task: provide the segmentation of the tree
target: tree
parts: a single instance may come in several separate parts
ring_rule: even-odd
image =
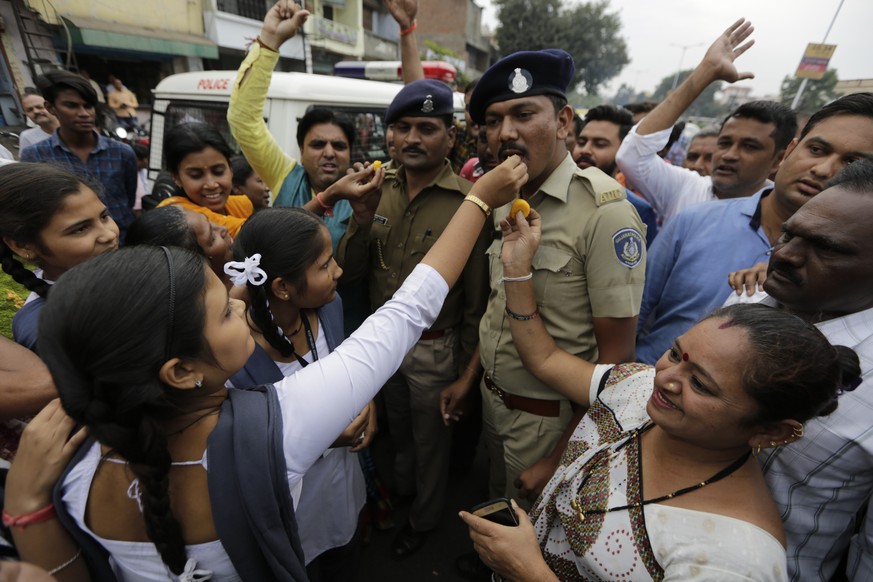
[[[520,50],[537,50],[556,47],[561,47],[573,56],[576,66],[573,86],[579,85],[590,95],[595,93],[599,87],[618,74],[629,62],[626,43],[620,36],[621,24],[619,15],[609,12],[609,0],[600,0],[565,8],[559,0],[496,0],[499,24],[496,33],[496,38],[500,51],[504,56]]]
[[[811,114],[817,111],[824,105],[837,97],[834,89],[838,79],[836,69],[828,69],[820,80],[809,79],[797,108],[797,112]],[[787,76],[782,81],[780,91],[780,103],[790,106],[800,86],[802,79],[797,77]]]
[[[722,89],[722,82],[718,81],[709,85],[692,104],[686,112],[687,115],[705,117],[718,117],[726,113],[724,106],[715,101],[715,94]],[[664,99],[672,89],[675,76],[676,73],[663,77],[652,95],[652,100],[656,101],[660,101]],[[693,69],[689,69],[680,71],[677,86],[683,82],[691,73]]]

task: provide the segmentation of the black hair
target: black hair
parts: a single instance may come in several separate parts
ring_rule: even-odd
[[[247,159],[241,155],[237,155],[230,159],[230,166],[233,173],[233,178],[232,182],[234,186],[244,186],[246,182],[254,172]]]
[[[267,274],[267,280],[261,285],[247,284],[250,300],[252,320],[259,328],[270,345],[286,358],[294,354],[294,345],[277,329],[267,302],[276,300],[271,285],[275,278],[279,277],[293,285],[299,294],[306,291],[306,269],[317,260],[323,250],[321,234],[324,227],[323,221],[310,212],[301,208],[284,208],[266,208],[252,215],[243,226],[233,244],[234,261],[242,261],[257,253],[261,254],[260,268]]]
[[[40,354],[49,368],[66,412],[78,423],[84,425],[98,441],[125,459],[139,482],[146,532],[166,565],[177,575],[182,572],[187,559],[181,527],[173,514],[168,488],[171,463],[163,422],[179,415],[180,392],[160,382],[159,368],[171,358],[202,359],[209,354],[204,337],[204,301],[207,267],[202,258],[182,249],[143,245],[103,254],[66,272],[56,283],[39,319]],[[111,281],[111,292],[107,292],[106,281]]]
[[[566,97],[552,94],[548,94],[544,96],[547,97],[554,107],[555,115],[557,117],[561,110],[568,105],[568,101]]]
[[[574,112],[573,120],[574,128],[574,137],[578,137],[584,127],[584,122],[581,116]]]
[[[713,126],[709,126],[703,128],[690,139],[689,145],[696,139],[700,138],[717,137],[719,134],[719,129]]]
[[[230,147],[217,129],[211,125],[201,122],[191,122],[178,125],[167,131],[164,138],[167,169],[173,174],[177,174],[181,163],[188,154],[200,152],[211,146],[224,156],[229,164],[233,153]]]
[[[858,115],[873,118],[873,92],[860,92],[847,95],[833,101],[823,107],[810,117],[799,136],[801,140],[819,123],[825,119],[838,115]]]
[[[778,153],[786,148],[795,136],[797,131],[797,120],[796,113],[790,108],[775,101],[763,100],[758,100],[742,104],[724,119],[720,127],[720,132],[728,120],[738,118],[751,118],[763,123],[772,123],[775,127],[774,131],[770,134],[774,141],[775,145],[774,153]]]
[[[25,86],[23,93],[22,92],[22,97],[31,95],[35,95],[42,96],[40,92],[36,87],[32,86],[27,86],[26,88]]]
[[[632,113],[633,116],[639,113],[648,113],[657,108],[658,102],[653,101],[645,101],[637,103],[630,103],[623,106],[626,109]]]
[[[20,245],[31,244],[43,249],[40,233],[51,221],[53,217],[63,206],[67,196],[79,193],[83,185],[88,186],[79,176],[59,166],[51,164],[22,162],[0,166],[0,237],[8,238]],[[21,263],[8,245],[2,244],[0,248],[0,264],[3,270],[21,285],[43,297],[47,297],[50,285],[38,277]]]
[[[98,98],[94,89],[89,82],[82,76],[72,72],[60,69],[55,69],[43,73],[36,78],[35,83],[40,92],[47,101],[54,105],[60,92],[66,90],[73,90],[80,94],[83,100],[92,107],[96,107],[98,102]]]
[[[321,107],[315,107],[310,110],[299,120],[297,128],[296,137],[299,148],[303,149],[305,137],[313,126],[323,124],[330,124],[338,126],[344,134],[347,140],[350,149],[354,145],[355,135],[355,131],[354,126],[347,116],[335,112],[329,109]]]
[[[838,186],[845,190],[865,194],[869,194],[873,193],[873,156],[868,156],[858,160],[850,164],[829,181],[827,186],[830,188]]]
[[[125,242],[127,246],[147,245],[158,246],[173,246],[182,248],[205,257],[205,253],[199,245],[195,234],[186,219],[185,212],[181,207],[171,205],[152,210],[143,214],[134,221],[129,227]]]
[[[826,337],[813,325],[798,317],[774,308],[759,305],[737,304],[717,310],[706,318],[723,318],[728,321],[722,326],[738,326],[744,329],[749,343],[749,357],[743,371],[743,387],[759,406],[758,413],[748,424],[773,422],[783,419],[792,419],[802,422],[814,417],[827,415],[837,409],[837,399],[843,390],[853,390],[861,372],[857,353],[844,346],[832,346]]]
[[[136,156],[139,160],[148,158],[149,154],[149,148],[141,144],[137,143],[133,143],[131,146]]]
[[[471,81],[464,87],[463,92],[466,95],[474,90],[479,81],[479,79],[478,78]]]
[[[625,108],[610,104],[602,104],[591,109],[587,112],[583,121],[582,125],[577,132],[577,136],[587,123],[593,121],[606,121],[617,125],[619,129],[619,137],[621,142],[624,139],[634,124],[633,115],[630,111]]]

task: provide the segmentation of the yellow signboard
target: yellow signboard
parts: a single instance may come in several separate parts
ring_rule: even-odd
[[[833,55],[836,49],[836,45],[809,43],[796,72],[796,77],[805,78],[816,80],[821,79],[826,71],[830,59]]]

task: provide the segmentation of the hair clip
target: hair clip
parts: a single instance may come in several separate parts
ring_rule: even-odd
[[[229,275],[232,283],[236,286],[244,286],[248,283],[255,286],[259,286],[264,284],[268,278],[266,273],[259,266],[261,258],[261,254],[257,253],[250,257],[246,257],[244,261],[229,261],[224,266],[224,272]]]

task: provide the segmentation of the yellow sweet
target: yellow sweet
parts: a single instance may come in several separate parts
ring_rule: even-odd
[[[372,163],[372,166],[374,170],[378,170],[382,165],[382,162],[379,160],[377,160]]]
[[[522,199],[516,199],[513,203],[511,207],[510,214],[510,218],[514,220],[516,218],[519,211],[521,212],[526,219],[529,215],[531,207],[528,202]]]

